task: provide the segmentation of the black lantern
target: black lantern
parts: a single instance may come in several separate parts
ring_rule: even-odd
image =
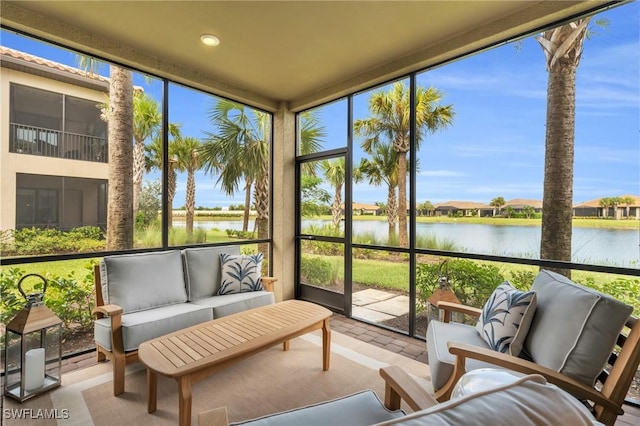
[[[28,304],[6,325],[5,342],[5,395],[21,402],[41,394],[53,388],[60,386],[62,322],[42,301],[47,288],[47,280],[39,274],[27,274],[21,278],[18,284],[18,289]],[[22,288],[23,281],[29,277],[36,277],[43,281],[42,293],[35,293],[25,294]]]

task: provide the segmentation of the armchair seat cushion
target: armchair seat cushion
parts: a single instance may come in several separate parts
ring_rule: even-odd
[[[453,373],[456,356],[450,353],[447,344],[450,342],[456,342],[468,344],[484,348],[490,349],[489,345],[480,335],[474,326],[451,322],[447,323],[436,321],[431,321],[428,326],[426,338],[429,357],[429,363],[432,383],[435,390],[442,388],[447,382]],[[496,368],[495,365],[490,364],[471,359],[466,359],[466,372],[480,368]]]
[[[210,307],[213,311],[213,317],[217,318],[254,308],[275,303],[275,298],[273,292],[261,291],[255,291],[253,292],[247,292],[213,296],[214,297],[205,298],[192,301],[191,303],[195,305]]]
[[[270,415],[255,419],[231,424],[235,425],[268,426],[317,426],[334,425],[367,426],[389,420],[400,418],[406,414],[402,410],[392,411],[386,409],[375,393],[371,389],[341,398]]]
[[[196,305],[188,303],[181,303],[122,315],[122,332],[124,351],[137,350],[140,344],[151,339],[213,319],[212,311],[209,307]],[[107,350],[112,351],[111,332],[111,318],[103,318],[95,321],[94,326],[95,341]]]

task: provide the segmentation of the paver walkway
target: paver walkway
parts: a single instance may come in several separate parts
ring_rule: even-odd
[[[352,294],[352,316],[376,323],[384,322],[399,316],[405,315],[409,313],[409,296],[397,295],[379,290],[375,289],[366,289]]]

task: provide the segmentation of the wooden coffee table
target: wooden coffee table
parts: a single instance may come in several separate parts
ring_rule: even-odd
[[[138,352],[139,361],[147,367],[148,403],[148,412],[152,413],[156,410],[157,400],[157,374],[175,378],[178,384],[179,402],[179,425],[190,426],[192,400],[191,385],[237,362],[280,343],[285,351],[289,349],[289,340],[321,328],[323,337],[323,370],[328,371],[330,362],[330,336],[329,317],[333,314],[330,310],[312,303],[296,300],[289,300],[245,311],[203,323],[142,343]]]

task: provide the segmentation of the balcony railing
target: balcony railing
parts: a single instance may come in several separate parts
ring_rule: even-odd
[[[68,132],[13,123],[10,123],[10,152],[17,153],[96,162],[108,163],[107,155],[108,151],[106,138]]]

